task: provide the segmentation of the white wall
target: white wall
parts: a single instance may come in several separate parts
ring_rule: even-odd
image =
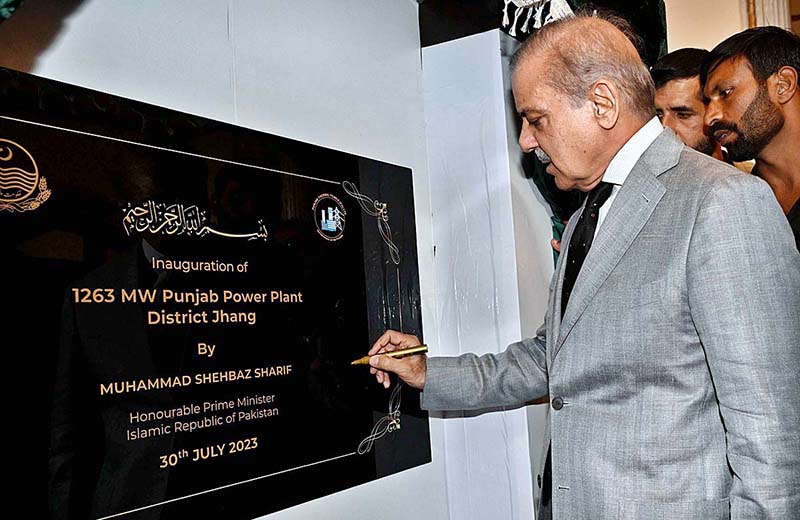
[[[520,327],[521,337],[533,337],[544,319],[548,301],[549,286],[554,270],[553,252],[550,244],[553,234],[551,221],[552,211],[531,180],[527,178],[522,167],[522,152],[518,143],[520,123],[513,99],[509,61],[517,45],[509,45],[509,40],[505,40],[502,49],[506,119],[507,148],[509,157],[509,172],[512,206]],[[530,470],[535,493],[538,498],[537,475],[543,467],[546,452],[543,440],[547,429],[549,401],[546,397],[543,403],[526,407],[530,456]]]
[[[423,319],[427,336],[437,337],[433,296],[431,224],[425,150],[417,6],[412,0],[375,1],[371,0],[169,0],[30,0],[0,28],[0,64],[50,78],[409,167],[414,171]],[[271,515],[274,519],[440,519],[448,516],[444,480],[441,421],[431,422],[433,463]]]
[[[547,209],[521,171],[507,67],[510,39],[498,29],[425,48],[423,54],[426,130],[435,244],[436,319],[440,325],[436,343],[441,353],[454,356],[468,351],[480,354],[502,352],[508,344],[532,333],[543,319],[553,262],[550,247],[550,223]],[[519,408],[463,417],[456,414],[445,420],[445,453],[451,520],[530,520],[533,516],[533,466],[540,452],[544,419],[539,408]]]
[[[710,50],[727,37],[747,28],[747,14],[742,9],[740,0],[665,0],[666,7],[668,51],[688,47],[696,47]]]

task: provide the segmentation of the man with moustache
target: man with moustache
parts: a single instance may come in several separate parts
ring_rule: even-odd
[[[707,105],[705,120],[714,138],[726,148],[734,161],[756,159],[752,173],[764,179],[771,187],[791,226],[798,249],[800,249],[800,90],[797,85],[800,71],[800,37],[779,27],[759,27],[747,30],[730,37],[714,48],[704,62],[701,76]]]
[[[374,354],[420,344],[416,337],[388,330],[370,349],[372,372],[388,388],[390,371],[422,392],[422,405],[429,410],[460,410],[519,405],[549,394],[552,482],[543,482],[536,518],[612,520],[670,518],[689,520],[800,519],[800,397],[800,257],[779,206],[766,183],[687,147],[654,118],[652,79],[631,43],[611,24],[587,13],[548,24],[527,40],[512,59],[514,98],[523,124],[518,144],[527,152],[541,149],[553,160],[548,168],[560,188],[588,191],[586,204],[571,218],[564,237],[565,248],[554,273],[545,321],[535,337],[511,344],[502,354],[392,358]]]
[[[655,97],[656,113],[664,126],[671,129],[686,145],[700,152],[720,160],[725,160],[721,146],[707,132],[704,119],[706,109],[700,82],[700,72],[703,61],[709,53],[706,49],[684,48],[672,52],[662,57],[651,67],[650,72],[656,88]]]

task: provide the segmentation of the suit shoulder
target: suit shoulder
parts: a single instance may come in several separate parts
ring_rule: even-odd
[[[721,177],[740,176],[749,176],[735,167],[712,157],[697,151],[685,145],[682,150],[678,161],[675,167],[670,170],[667,174],[677,175],[682,177],[687,180],[691,179],[700,184],[712,184],[718,181]]]
[[[751,230],[756,234],[765,229],[780,229],[787,228],[788,224],[770,186],[761,178],[744,172],[734,167],[688,148],[684,147],[680,160],[673,170],[661,176],[673,201],[684,208],[694,221],[719,223],[723,221],[738,226],[740,231]]]
[[[733,166],[684,146],[682,150],[678,161],[675,166],[662,174],[659,178],[665,185],[668,191],[683,193],[700,202],[710,191],[731,187],[735,192],[741,189],[745,192],[749,190],[762,191],[766,185],[764,181],[752,175],[745,173]]]

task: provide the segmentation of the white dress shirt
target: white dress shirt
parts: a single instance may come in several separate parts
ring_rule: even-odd
[[[605,203],[599,208],[598,222],[595,232],[595,238],[619,191],[637,161],[663,130],[663,127],[657,117],[653,117],[629,139],[611,160],[602,178],[603,182],[614,184],[611,194]]]

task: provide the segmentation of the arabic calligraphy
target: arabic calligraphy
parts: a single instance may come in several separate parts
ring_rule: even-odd
[[[147,232],[172,236],[195,236],[202,237],[210,234],[228,238],[250,240],[261,240],[266,241],[269,235],[263,221],[258,221],[257,231],[250,233],[229,233],[213,228],[207,224],[207,212],[200,209],[195,205],[186,206],[178,203],[168,204],[151,201],[147,201],[139,205],[128,204],[123,210],[123,226],[127,234]]]

